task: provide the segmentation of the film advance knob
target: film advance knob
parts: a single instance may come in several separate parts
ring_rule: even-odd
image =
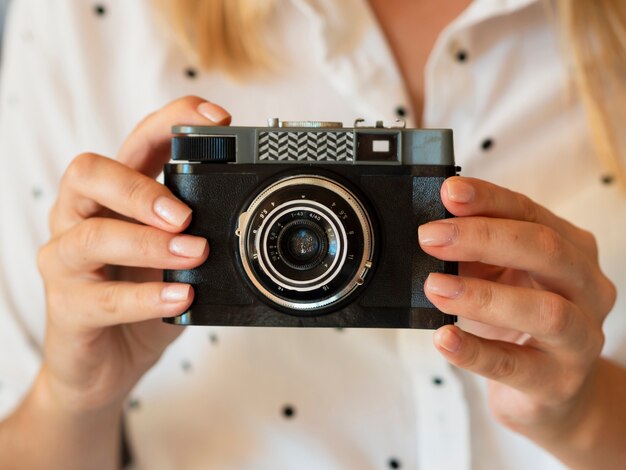
[[[171,152],[172,160],[181,160],[203,162],[208,162],[223,163],[236,161],[236,136],[209,135],[192,136],[177,136],[173,137],[171,142],[172,146]]]

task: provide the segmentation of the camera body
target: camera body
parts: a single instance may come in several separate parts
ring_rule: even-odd
[[[440,199],[440,189],[445,178],[456,174],[451,130],[406,129],[402,126],[386,128],[379,122],[368,128],[358,119],[352,128],[344,128],[341,123],[315,122],[283,122],[272,118],[266,127],[235,127],[175,126],[172,131],[172,163],[164,165],[164,183],[173,193],[191,207],[194,213],[186,233],[208,238],[212,251],[206,262],[193,270],[165,270],[164,281],[190,283],[195,289],[195,300],[187,312],[164,321],[182,325],[235,325],[242,326],[438,328],[457,319],[438,311],[426,298],[422,285],[430,272],[457,273],[457,264],[436,259],[421,251],[417,236],[418,225],[449,216]]]

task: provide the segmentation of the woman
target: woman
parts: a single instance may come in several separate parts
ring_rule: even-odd
[[[15,4],[10,24],[3,83],[2,286],[2,402],[6,418],[0,425],[0,454],[6,467],[110,468],[119,465],[122,429],[139,468],[545,468],[565,466],[618,468],[623,460],[626,382],[623,315],[615,314],[600,329],[615,300],[615,288],[601,269],[623,290],[626,286],[623,270],[624,194],[618,186],[618,173],[595,157],[580,99],[565,99],[570,76],[556,34],[542,3],[530,1],[484,2],[405,2],[383,6],[383,2],[277,1],[270,11],[252,2],[205,2],[181,13],[161,7],[166,19],[180,19],[200,56],[213,58],[215,67],[240,73],[238,81],[188,62],[165,33],[151,3],[118,2],[86,7],[83,2],[50,6],[26,0]],[[194,296],[188,285],[160,283],[158,269],[194,267],[210,256],[207,241],[181,234],[194,214],[154,180],[168,158],[169,129],[172,124],[223,125],[232,120],[240,125],[261,125],[266,118],[338,120],[406,118],[411,125],[454,128],[457,158],[465,175],[486,179],[452,178],[441,188],[444,204],[458,219],[421,226],[418,241],[430,255],[463,262],[461,277],[430,276],[424,289],[437,308],[461,316],[460,327],[445,327],[434,334],[418,331],[190,328],[174,342],[181,331],[158,320],[184,311]],[[237,67],[260,59],[254,27],[260,27],[277,64],[259,78]],[[220,34],[221,22],[193,30],[215,16],[208,5],[243,8]],[[46,293],[36,288],[35,253],[40,244],[38,262]],[[564,220],[592,229],[601,248],[599,261],[593,236]],[[168,104],[133,127],[149,111],[170,100]],[[220,105],[193,96],[171,101],[185,94],[206,96]],[[220,43],[221,47],[204,52],[201,45]],[[590,100],[592,123],[600,120]],[[610,158],[617,146],[599,151]],[[604,354],[619,363],[599,357],[606,335]],[[566,10],[559,9],[557,19],[567,19]],[[44,215],[50,210],[48,238]]]

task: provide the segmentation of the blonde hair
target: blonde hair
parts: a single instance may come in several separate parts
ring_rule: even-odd
[[[626,188],[626,176],[616,136],[616,123],[620,121],[611,105],[620,102],[619,108],[626,108],[626,86],[623,82],[626,75],[626,2],[622,0],[551,0],[566,53],[570,60],[573,79],[586,110],[591,131],[597,152],[609,176],[620,182]],[[155,0],[183,50],[190,54],[193,60],[204,68],[222,70],[235,77],[241,77],[253,72],[270,68],[274,65],[264,38],[264,30],[277,0]]]
[[[223,70],[233,77],[240,78],[248,73],[270,68],[274,65],[265,40],[265,27],[276,0],[154,0],[165,23],[169,26],[181,48],[194,62],[205,69]]]
[[[624,123],[626,104],[626,3],[622,0],[555,0],[563,45],[568,45],[566,52],[570,60],[572,71],[571,75],[576,84],[580,96],[585,107],[596,150],[607,172],[607,177],[615,179],[626,190],[626,175],[623,161],[620,157],[620,153],[625,151],[623,141],[620,149],[618,124]]]

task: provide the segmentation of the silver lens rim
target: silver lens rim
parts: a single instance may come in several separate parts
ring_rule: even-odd
[[[239,217],[239,224],[236,233],[239,237],[239,252],[244,270],[249,280],[262,295],[279,306],[296,311],[310,311],[322,309],[336,303],[349,295],[357,288],[363,284],[367,273],[371,270],[374,254],[375,239],[371,220],[363,205],[351,191],[341,184],[325,176],[310,174],[302,174],[286,177],[274,183],[262,191]],[[331,297],[312,302],[297,302],[284,299],[276,295],[265,287],[257,278],[251,265],[252,261],[248,255],[247,245],[248,233],[251,227],[252,215],[262,202],[273,193],[282,189],[297,185],[305,185],[321,187],[335,193],[347,202],[356,215],[363,235],[363,253],[354,277],[338,292]]]

